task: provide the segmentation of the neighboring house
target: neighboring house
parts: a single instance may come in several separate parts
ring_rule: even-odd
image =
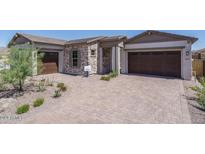
[[[192,52],[192,57],[193,61],[192,62],[192,66],[193,72],[196,77],[200,77],[205,76],[205,49],[199,49],[201,50],[193,51]]]
[[[192,52],[192,58],[195,59],[201,59],[205,60],[205,48],[203,49],[202,49],[195,51]]]
[[[197,38],[191,37],[156,31],[146,31],[128,40],[126,36],[118,36],[106,37],[102,36],[68,41],[25,34],[21,34],[17,33],[12,39],[9,44],[9,46],[14,45],[28,43],[32,44],[39,49],[39,52],[44,52],[45,54],[43,61],[45,69],[44,74],[58,72],[70,74],[83,74],[84,66],[90,65],[92,69],[91,73],[106,74],[113,70],[126,74],[131,73],[136,73],[158,75],[176,77],[190,80],[192,76],[192,62],[191,47],[194,42],[197,41]]]
[[[0,47],[0,71],[5,69],[9,69],[10,68],[9,65],[6,64],[6,63],[8,59],[8,48]]]

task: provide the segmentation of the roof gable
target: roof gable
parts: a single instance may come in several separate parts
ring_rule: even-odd
[[[105,37],[101,36],[97,36],[99,37],[93,37],[80,39],[70,40],[66,42],[66,45],[75,44],[87,43],[91,43],[99,40]]]
[[[198,40],[196,39],[198,38],[191,37],[180,35],[179,35],[168,33],[156,31],[154,31],[148,30],[150,31],[146,31],[140,34],[129,39],[128,39],[127,43],[145,43],[158,42],[175,41],[185,40],[189,41],[193,43]]]
[[[107,41],[107,42],[111,41],[109,42],[114,41],[125,40],[126,38],[126,36],[121,36],[122,35],[118,36],[112,36],[108,37],[102,36],[94,37],[79,39],[74,40],[70,40],[66,42],[67,45],[76,44],[86,43],[90,43],[98,41],[103,42]]]
[[[9,46],[12,45],[18,43],[16,44],[20,43],[18,44],[29,42],[40,43],[51,44],[55,45],[59,45],[63,46],[64,45],[66,41],[64,40],[52,38],[45,37],[41,36],[37,36],[28,34],[16,33],[16,34],[9,43],[8,47]]]

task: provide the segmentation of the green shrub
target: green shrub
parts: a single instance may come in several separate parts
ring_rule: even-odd
[[[200,95],[198,99],[198,102],[201,107],[205,110],[205,95],[203,94],[204,95]]]
[[[58,83],[57,86],[59,88],[64,87],[66,85],[63,83]]]
[[[45,84],[46,86],[45,80],[41,80],[37,85],[37,92],[42,92],[46,90]]]
[[[109,81],[110,81],[110,76],[102,76],[100,79],[100,80]]]
[[[44,98],[40,98],[36,99],[33,103],[33,106],[36,107],[41,106],[44,102]]]
[[[39,75],[43,72],[45,68],[43,66],[43,62],[42,61],[45,55],[45,53],[38,53],[37,56],[37,74]]]
[[[117,71],[113,71],[109,74],[110,78],[114,78],[118,76],[118,72]]]
[[[102,76],[100,79],[100,80],[109,81],[111,81],[109,80],[118,76],[118,72],[117,71],[113,71],[111,72],[107,75]]]
[[[4,83],[0,81],[0,91],[2,91],[6,89],[6,88]]]
[[[53,82],[51,81],[48,80],[50,79],[46,79],[45,81],[45,85],[48,86],[53,86]]]
[[[199,81],[204,88],[205,86],[205,77],[201,77],[199,80]]]
[[[58,83],[57,86],[62,92],[63,90],[63,92],[67,90],[67,88],[64,83]]]
[[[67,88],[66,86],[62,87],[59,89],[64,92],[68,89]]]
[[[29,104],[25,104],[20,106],[17,108],[16,114],[17,113],[18,114],[22,114],[28,112],[30,107]]]
[[[56,90],[55,91],[53,97],[56,98],[61,96],[61,91],[62,90],[58,89]]]
[[[51,86],[52,88],[53,84],[51,81],[49,84],[48,82],[48,86]]]
[[[204,85],[203,83],[201,87],[197,86],[195,86],[191,87],[192,90],[196,92],[197,100],[198,104],[205,110],[205,83]]]

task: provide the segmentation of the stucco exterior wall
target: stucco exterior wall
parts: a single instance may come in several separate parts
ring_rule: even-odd
[[[102,74],[103,74],[103,65],[102,67],[103,63],[103,48],[101,47],[99,47],[98,54],[98,64],[97,62],[98,66],[98,68],[97,66],[98,70],[97,73]]]
[[[191,44],[188,44],[188,42],[184,49],[182,49],[181,54],[181,77],[186,80],[191,80],[192,78],[192,61],[191,48]]]
[[[126,54],[125,56],[126,53],[123,47],[120,52],[120,64],[121,72],[119,73],[126,73]]]
[[[63,73],[64,67],[64,50],[58,53],[59,58],[58,56],[59,61],[58,59],[59,66],[59,70],[57,70],[61,73]]]
[[[74,45],[66,47],[64,53],[64,71],[63,71],[64,73],[73,74],[83,74],[84,65],[85,67],[88,63],[88,45],[84,44],[80,44],[82,45]],[[80,67],[76,67],[70,66],[70,52],[74,51],[72,50],[76,50],[80,52]]]
[[[98,53],[99,55],[98,48],[98,43],[96,43],[88,45],[88,62],[90,66],[91,64],[91,72],[89,73],[93,74],[97,73],[98,69]],[[91,55],[91,52],[92,50],[95,51],[95,55]]]
[[[113,71],[117,71],[119,75],[121,72],[121,68],[123,65],[123,63],[121,59],[122,58],[123,58],[121,54],[122,54],[122,51],[124,47],[124,43],[123,42],[119,42],[118,44],[112,47],[112,69]],[[122,62],[122,64],[120,63]]]

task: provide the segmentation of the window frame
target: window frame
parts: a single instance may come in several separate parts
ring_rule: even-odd
[[[95,49],[91,49],[91,51],[90,55],[94,57],[96,56],[96,50]],[[95,54],[92,54],[93,53]]]
[[[78,54],[78,50],[73,50],[72,53],[72,67],[78,67],[78,61],[79,59]],[[74,54],[75,52],[75,56],[74,58]],[[74,62],[75,59],[76,62]],[[75,64],[77,65],[74,65]]]

